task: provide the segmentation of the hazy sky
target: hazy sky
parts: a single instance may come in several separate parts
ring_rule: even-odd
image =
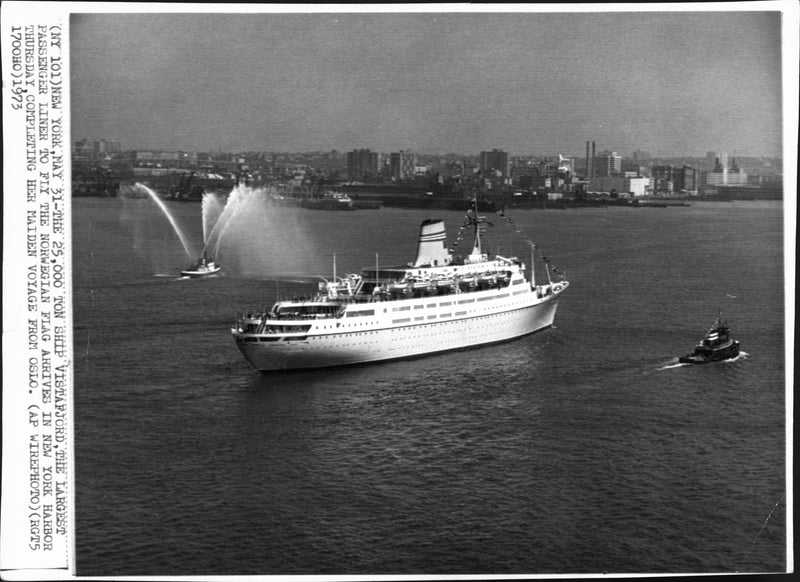
[[[713,148],[740,155],[781,155],[781,55],[779,12],[586,13],[582,14],[488,13],[300,14],[82,14],[71,17],[72,139],[114,139],[127,148],[245,151],[300,151],[365,148],[381,151],[452,152],[471,154],[498,147],[513,154],[557,153],[583,155],[587,139],[626,155],[639,148],[657,155],[702,155]]]

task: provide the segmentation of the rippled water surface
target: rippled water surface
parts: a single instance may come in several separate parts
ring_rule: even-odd
[[[266,210],[259,221],[229,234],[219,253],[225,277],[182,281],[175,276],[190,263],[169,224],[147,200],[73,200],[78,566],[79,575],[476,573],[506,574],[779,571],[785,570],[785,407],[782,206],[773,202],[698,203],[689,208],[539,210],[506,213],[567,276],[572,285],[561,302],[553,329],[507,343],[423,358],[331,370],[261,375],[249,368],[228,333],[237,311],[267,307],[275,298],[314,291],[314,274],[330,277],[334,252],[339,275],[376,264],[401,264],[413,258],[420,220],[444,217],[451,241],[461,221],[460,213],[386,208],[378,211],[330,212],[288,208]],[[676,366],[676,357],[690,351],[713,320],[721,307],[745,353],[738,360],[705,366]],[[199,249],[202,245],[201,206],[171,202],[168,207]],[[502,254],[527,255],[509,226],[497,217],[489,233]]]

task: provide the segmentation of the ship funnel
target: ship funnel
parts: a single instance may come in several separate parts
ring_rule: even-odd
[[[450,263],[450,256],[446,246],[446,239],[444,222],[438,219],[434,220],[429,219],[422,222],[420,229],[417,256],[413,266],[418,267],[429,265],[434,266],[446,265]]]

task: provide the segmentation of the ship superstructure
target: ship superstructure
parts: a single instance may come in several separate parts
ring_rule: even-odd
[[[458,257],[447,247],[444,221],[428,219],[421,223],[416,260],[400,267],[367,267],[359,274],[350,274],[320,283],[318,293],[307,299],[276,302],[267,312],[244,315],[236,321],[232,333],[237,345],[251,365],[259,371],[268,371],[335,366],[409,357],[503,341],[529,334],[552,326],[560,296],[568,286],[567,280],[552,281],[550,264],[545,260],[546,284],[535,284],[533,266],[530,279],[526,275],[526,265],[516,257],[490,256],[483,251],[482,239],[486,219],[470,212],[464,226],[473,228],[474,238],[470,254]]]

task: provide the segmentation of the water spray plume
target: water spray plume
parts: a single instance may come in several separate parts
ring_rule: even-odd
[[[229,274],[235,273],[239,276],[258,277],[272,276],[277,273],[318,272],[316,264],[317,258],[322,256],[314,237],[309,235],[302,213],[296,208],[283,206],[275,201],[280,197],[274,188],[256,188],[243,184],[237,184],[231,191],[215,223],[212,219],[213,209],[208,212],[208,235],[205,242],[205,250],[209,259],[216,261],[222,259]]]
[[[220,217],[223,211],[223,205],[217,196],[212,193],[204,193],[202,200],[203,239],[204,247],[208,244],[210,236],[214,226],[218,223]]]
[[[233,216],[235,212],[241,197],[239,186],[237,184],[233,189],[229,195],[227,201],[218,218],[211,229],[205,243],[205,249],[213,248],[215,257],[219,247],[219,241],[223,232]]]
[[[223,215],[230,205],[231,211],[220,230],[214,246],[214,256],[218,253],[221,242],[226,231],[237,215],[238,208],[246,203],[252,197],[253,193],[252,189],[246,186],[240,185],[236,185],[234,189],[228,203],[223,211]]]
[[[167,218],[172,226],[180,241],[188,258],[191,260],[195,258],[195,253],[190,247],[187,238],[178,224],[166,206],[156,193],[146,186],[140,183],[136,183],[134,187],[141,190],[144,190],[148,195],[158,206]]]

